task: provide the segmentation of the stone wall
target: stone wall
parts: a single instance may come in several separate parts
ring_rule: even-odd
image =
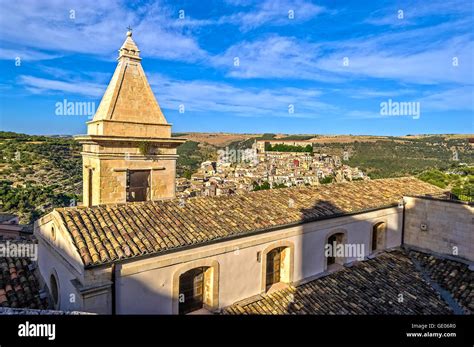
[[[474,206],[465,203],[443,200],[439,200],[424,198],[405,197],[406,204],[405,219],[405,230],[404,243],[409,246],[414,246],[423,249],[452,256],[458,256],[469,260],[474,261]]]
[[[129,159],[125,155],[111,154],[107,157],[98,157],[88,154],[83,154],[83,200],[84,206],[96,205],[107,203],[122,203],[126,202],[126,180],[127,170],[151,170],[150,185],[150,199],[155,200],[163,198],[171,198],[175,196],[176,156],[176,149],[170,148],[161,149],[167,154],[146,156],[135,153],[129,154]],[[89,203],[89,174],[91,168],[93,173],[92,183],[93,187],[92,192],[92,201]]]

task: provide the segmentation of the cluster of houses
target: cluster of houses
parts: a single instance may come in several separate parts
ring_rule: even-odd
[[[227,155],[221,156],[215,161],[204,161],[196,172],[189,178],[178,178],[176,184],[176,193],[178,197],[184,198],[198,196],[213,196],[239,194],[243,194],[253,190],[258,186],[264,185],[268,188],[300,186],[315,186],[322,183],[339,182],[370,179],[360,170],[343,164],[340,157],[331,155],[308,152],[280,151],[268,151],[264,149],[267,141],[256,141],[251,149],[246,149],[244,155],[228,155],[229,150],[226,151]],[[301,146],[300,141],[289,146]]]

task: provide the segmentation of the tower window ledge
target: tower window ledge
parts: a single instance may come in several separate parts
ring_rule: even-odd
[[[163,167],[157,167],[153,168],[149,167],[144,167],[146,168],[140,168],[140,170],[150,170],[155,171],[164,170],[167,168]],[[129,169],[125,168],[114,168],[113,171],[116,172],[125,172]]]

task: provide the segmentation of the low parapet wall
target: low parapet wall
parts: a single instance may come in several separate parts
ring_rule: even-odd
[[[443,254],[461,257],[474,262],[474,208],[471,204],[454,201],[430,198],[412,197],[405,197],[405,217],[404,244],[424,249]]]

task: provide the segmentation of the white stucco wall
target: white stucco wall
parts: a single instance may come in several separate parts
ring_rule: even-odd
[[[343,229],[347,231],[347,243],[360,243],[365,245],[365,255],[370,255],[370,245],[373,225],[379,222],[385,222],[387,226],[386,248],[401,246],[402,210],[398,208],[389,208],[367,213],[315,222],[285,229],[214,244],[123,264],[118,266],[116,283],[117,293],[117,313],[128,314],[133,313],[156,314],[167,314],[176,313],[178,303],[172,299],[175,291],[172,278],[179,276],[181,268],[192,262],[199,266],[199,262],[215,260],[219,263],[219,307],[224,307],[262,292],[262,263],[257,261],[257,254],[273,243],[284,240],[294,243],[294,257],[293,282],[298,282],[324,272],[326,261],[324,254],[324,245],[328,236],[334,232]],[[346,262],[357,260],[353,257]]]
[[[50,281],[51,274],[55,274],[58,285],[59,300],[59,304],[53,308],[60,310],[83,310],[83,304],[81,296],[73,285],[71,281],[81,276],[74,275],[75,271],[67,264],[55,250],[42,239],[38,237],[38,262],[40,273],[45,283],[48,287],[51,294]],[[71,302],[71,294],[74,295],[75,302]]]

